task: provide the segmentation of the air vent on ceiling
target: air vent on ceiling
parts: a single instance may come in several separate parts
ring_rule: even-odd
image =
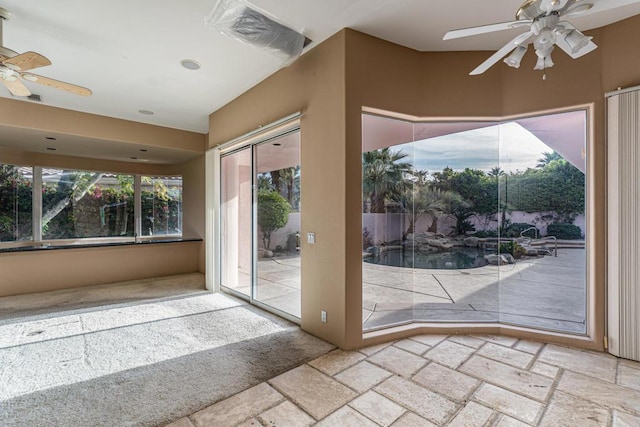
[[[11,93],[10,93],[12,97],[15,97],[21,99],[25,99],[30,101],[42,103],[42,96],[37,94],[31,94],[27,96],[17,96]]]
[[[274,18],[260,11],[249,3],[243,0],[220,0],[209,17],[206,21],[207,25],[214,27],[223,34],[248,44],[268,50],[277,55],[282,57],[289,62],[295,60],[302,52],[303,48],[312,42],[301,33],[279,22]]]

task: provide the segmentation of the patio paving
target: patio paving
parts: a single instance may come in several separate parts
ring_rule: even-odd
[[[550,256],[522,259],[511,265],[491,266],[460,270],[422,269],[413,269],[363,263],[363,326],[366,330],[414,320],[434,322],[441,321],[502,322],[575,333],[584,333],[586,306],[585,249],[558,249],[558,257]]]
[[[500,322],[580,334],[585,333],[586,294],[585,265],[587,252],[583,249],[558,249],[558,256],[519,259],[516,264],[465,269],[415,269],[363,263],[363,329],[368,330],[410,321],[449,322]],[[300,318],[300,257],[264,259],[258,262],[258,277],[257,300]],[[242,286],[235,289],[248,296],[249,290],[249,277],[247,273],[240,273]]]

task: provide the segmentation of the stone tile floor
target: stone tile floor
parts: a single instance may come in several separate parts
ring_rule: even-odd
[[[640,363],[619,359],[609,355],[501,336],[462,336],[420,335],[412,338],[350,352],[336,350],[175,422],[169,427],[242,426],[286,427],[291,426],[391,426],[395,427],[424,426],[493,426],[498,427],[543,426],[587,427],[591,426],[620,427],[640,426]]]

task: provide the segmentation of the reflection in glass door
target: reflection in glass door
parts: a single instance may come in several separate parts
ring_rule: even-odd
[[[251,296],[252,254],[252,241],[251,237],[252,223],[252,164],[251,148],[249,147],[221,157],[221,248],[221,285],[246,296]]]
[[[301,276],[300,271],[300,180],[301,176],[300,161],[300,131],[296,130],[272,139],[223,155],[221,162],[221,285],[224,289],[248,298],[251,302],[300,319]]]

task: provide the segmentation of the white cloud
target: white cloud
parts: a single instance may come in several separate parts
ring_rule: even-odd
[[[509,122],[493,126],[417,141],[413,144],[409,143],[394,147],[408,154],[417,168],[431,172],[441,171],[444,167],[449,167],[455,170],[462,170],[466,168],[480,169],[486,172],[497,165],[508,173],[535,167],[543,152],[554,151],[530,132],[515,122]]]

